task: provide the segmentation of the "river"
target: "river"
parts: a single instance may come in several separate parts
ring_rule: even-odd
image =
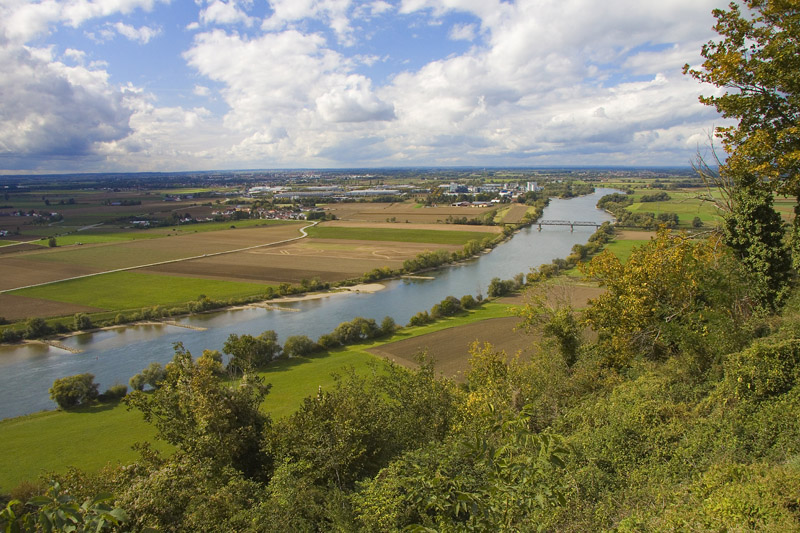
[[[333,330],[340,323],[361,316],[381,321],[387,315],[403,326],[417,311],[427,310],[447,296],[485,295],[491,278],[509,279],[521,272],[527,274],[532,268],[569,254],[574,243],[584,244],[594,231],[593,227],[543,226],[540,232],[535,225],[517,233],[509,240],[479,258],[427,274],[435,279],[403,279],[384,282],[385,289],[372,293],[339,294],[319,299],[280,304],[299,312],[251,308],[228,310],[182,318],[178,323],[207,329],[201,331],[168,325],[131,326],[69,337],[62,343],[80,354],[44,345],[0,346],[0,419],[18,416],[55,407],[47,392],[55,379],[87,372],[94,374],[101,391],[116,383],[127,384],[128,379],[154,361],[165,363],[173,359],[173,343],[180,342],[196,356],[206,349],[220,349],[231,333],[257,335],[266,330],[277,331],[280,343],[288,336],[302,334],[314,339]],[[594,194],[570,199],[552,199],[541,219],[602,222],[613,219],[609,214],[596,208],[597,200],[615,190],[598,188]]]

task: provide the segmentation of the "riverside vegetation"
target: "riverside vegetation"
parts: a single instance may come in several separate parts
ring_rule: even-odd
[[[259,408],[270,390],[257,376],[247,373],[233,385],[218,378],[219,362],[212,357],[195,359],[179,346],[159,388],[151,393],[135,391],[125,401],[153,424],[160,437],[175,448],[166,455],[144,445],[138,460],[91,475],[77,471],[53,477],[48,497],[12,499],[0,516],[3,525],[24,527],[49,516],[71,516],[77,524],[130,530],[323,531],[665,531],[798,531],[800,525],[800,294],[792,284],[800,258],[796,221],[788,240],[772,205],[772,190],[798,192],[798,92],[800,16],[792,3],[745,0],[746,14],[736,5],[715,12],[721,40],[704,46],[702,70],[690,74],[735,92],[705,100],[741,122],[720,132],[730,158],[708,178],[729,188],[723,229],[702,239],[661,230],[653,240],[634,249],[624,264],[604,251],[583,265],[582,272],[608,289],[579,313],[534,299],[519,311],[524,326],[542,326],[547,338],[530,361],[519,361],[484,345],[474,345],[465,385],[436,377],[424,356],[418,369],[404,370],[388,364],[370,374],[344,373],[331,390],[309,396],[294,414],[273,421]],[[590,327],[597,336],[584,338],[582,324]],[[54,498],[68,489],[70,498]]]

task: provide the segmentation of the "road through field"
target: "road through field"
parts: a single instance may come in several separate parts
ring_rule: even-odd
[[[0,294],[6,293],[17,290],[48,285],[59,282],[80,279],[113,273],[133,270],[175,263],[209,257],[235,253],[287,243],[306,238],[307,234],[306,229],[317,225],[319,221],[314,222],[299,229],[301,235],[297,237],[234,249],[169,260],[154,262],[132,266],[113,269],[70,277],[33,284],[0,290]]]

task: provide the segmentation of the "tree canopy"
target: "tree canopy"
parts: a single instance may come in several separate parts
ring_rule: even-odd
[[[732,2],[726,10],[718,9],[713,12],[717,22],[714,28],[722,39],[706,43],[702,48],[703,64],[698,70],[686,65],[683,70],[698,80],[726,89],[721,96],[701,96],[701,102],[715,107],[724,117],[739,120],[736,125],[717,128],[716,132],[730,158],[726,165],[733,167],[742,166],[770,182],[776,192],[800,197],[800,69],[800,4],[792,0],[744,0],[741,5]]]

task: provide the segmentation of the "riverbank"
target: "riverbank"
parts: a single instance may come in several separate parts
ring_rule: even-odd
[[[411,278],[397,277],[355,286],[352,290],[306,294],[288,295],[284,298],[255,299],[241,306],[212,309],[190,315],[182,314],[163,318],[191,328],[169,326],[158,320],[151,320],[135,326],[109,329],[66,338],[61,342],[84,353],[74,355],[47,347],[33,349],[23,346],[0,347],[0,417],[16,416],[52,407],[46,392],[56,378],[91,372],[102,390],[126,381],[153,362],[164,364],[171,360],[173,344],[180,341],[190,352],[200,354],[204,349],[221,350],[230,334],[258,336],[267,330],[276,331],[280,343],[289,336],[304,335],[315,339],[336,329],[339,324],[361,317],[381,322],[388,315],[398,324],[407,324],[413,316],[450,296],[486,296],[493,277],[508,280],[522,276],[533,267],[570,254],[574,245],[586,242],[590,235],[589,231],[552,228],[540,232],[527,227],[488,253],[465,255],[463,261]],[[546,217],[556,219],[575,217],[605,221],[609,216],[594,208],[598,194],[565,200],[553,200],[545,213]],[[250,304],[263,301],[263,306]],[[346,298],[335,294],[349,294]]]

